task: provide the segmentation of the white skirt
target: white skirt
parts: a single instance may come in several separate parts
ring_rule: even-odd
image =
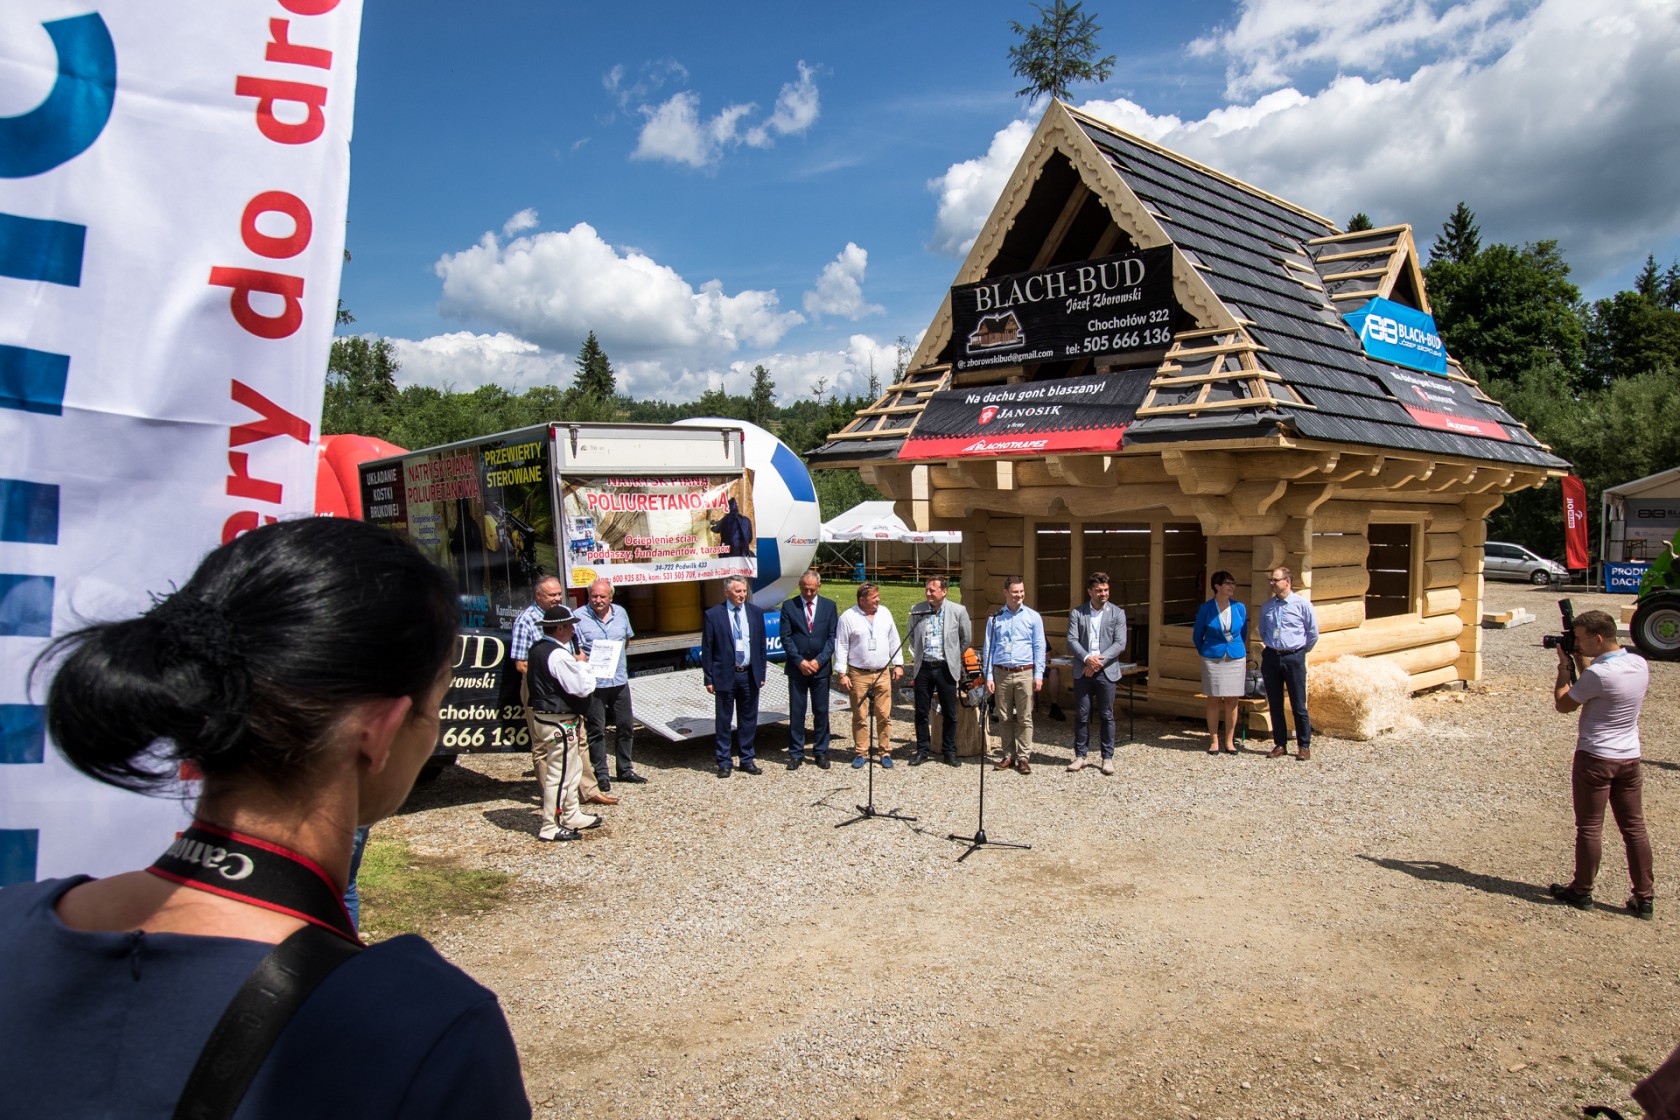
[[[1202,692],[1209,697],[1242,697],[1246,688],[1246,658],[1217,659],[1202,658]]]

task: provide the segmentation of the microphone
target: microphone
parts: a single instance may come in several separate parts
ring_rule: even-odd
[[[932,605],[925,601],[916,603],[912,606],[909,613],[912,618],[919,617],[924,617],[934,613],[934,609]]]

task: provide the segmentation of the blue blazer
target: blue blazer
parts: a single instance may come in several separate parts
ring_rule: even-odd
[[[763,610],[750,602],[744,605],[749,630],[750,668],[749,674],[737,674],[734,668],[734,637],[726,602],[711,607],[703,615],[701,664],[705,683],[719,692],[734,692],[738,679],[750,675],[752,688],[762,687],[767,677],[767,635]]]
[[[1207,659],[1246,658],[1245,636],[1247,621],[1246,605],[1235,599],[1230,602],[1233,640],[1226,643],[1222,629],[1218,623],[1218,600],[1210,598],[1202,604],[1198,611],[1193,628],[1193,641],[1200,655]]]
[[[821,667],[810,679],[830,676],[838,623],[838,609],[833,601],[819,595],[816,601],[814,626],[807,627],[803,597],[797,595],[782,604],[779,631],[785,655],[784,664],[789,677],[804,677],[797,666],[800,661],[816,659]]]

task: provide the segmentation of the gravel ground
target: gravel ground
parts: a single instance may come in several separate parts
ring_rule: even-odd
[[[420,851],[516,875],[506,907],[459,924],[438,947],[499,994],[521,1048],[528,1090],[538,1116],[825,1117],[1133,1116],[1260,1117],[1579,1116],[1582,1103],[1613,1103],[1633,1117],[1628,1088],[1680,1041],[1680,921],[1665,883],[1680,863],[1680,663],[1655,663],[1645,712],[1646,804],[1658,875],[1657,921],[1643,924],[1619,909],[1628,889],[1621,840],[1610,826],[1593,912],[1551,903],[1545,884],[1568,878],[1573,842],[1567,778],[1576,720],[1550,710],[1554,660],[1539,638],[1557,627],[1554,591],[1490,583],[1488,609],[1528,606],[1539,623],[1486,634],[1484,681],[1413,699],[1414,725],[1365,743],[1318,737],[1312,762],[1205,756],[1205,732],[1190,722],[1138,719],[1136,740],[1117,749],[1118,774],[1066,773],[1071,726],[1040,716],[1033,774],[986,773],[988,836],[1033,846],[966,851],[946,836],[975,832],[979,765],[906,767],[876,773],[875,804],[919,816],[915,823],[852,819],[865,791],[862,771],[784,770],[785,728],[760,736],[765,776],[715,779],[708,749],[637,736],[638,768],[648,774],[582,843],[538,844],[536,789],[523,756],[473,755],[418,793],[387,829]],[[1624,599],[1577,593],[1576,606],[1617,610]],[[895,712],[895,743],[910,731],[907,707]]]

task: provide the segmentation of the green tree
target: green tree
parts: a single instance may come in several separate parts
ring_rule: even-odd
[[[1009,26],[1020,41],[1007,50],[1013,74],[1028,82],[1016,95],[1033,97],[1046,93],[1057,99],[1065,98],[1068,87],[1075,82],[1103,82],[1110,76],[1116,59],[1114,55],[1096,59],[1099,48],[1096,35],[1101,31],[1093,16],[1081,14],[1082,0],[1069,5],[1063,0],[1054,0],[1051,7],[1033,3],[1041,18],[1030,28],[1012,20]]]
[[[579,393],[609,401],[616,395],[616,379],[609,360],[593,332],[590,330],[575,359],[576,372],[573,386]]]
[[[1625,290],[1610,298],[1598,300],[1593,306],[1586,335],[1586,360],[1589,384],[1600,385],[1654,370],[1680,366],[1680,311],[1662,303],[1662,284],[1660,274],[1648,288],[1643,275],[1635,290]]]
[[[1462,199],[1443,225],[1441,232],[1431,246],[1428,263],[1432,265],[1443,260],[1459,264],[1465,264],[1480,252],[1480,230],[1474,215]]]
[[[1520,372],[1555,361],[1578,383],[1583,371],[1585,328],[1578,287],[1569,282],[1569,268],[1555,240],[1544,240],[1517,247],[1496,243],[1461,259],[1461,254],[1475,245],[1473,230],[1469,241],[1447,246],[1438,241],[1425,274],[1434,319],[1449,352],[1479,381],[1513,380]]]
[[[1344,231],[1351,233],[1373,229],[1374,225],[1370,217],[1364,211],[1359,211],[1350,217]]]
[[[774,393],[775,385],[768,370],[761,364],[756,364],[752,371],[752,387],[749,399],[750,405],[748,418],[752,423],[765,428],[770,427],[773,417],[777,410]]]
[[[345,336],[334,340],[330,349],[323,404],[322,434],[358,434],[384,437],[398,393],[393,375],[401,367],[388,340],[381,338],[371,340],[360,336]]]

